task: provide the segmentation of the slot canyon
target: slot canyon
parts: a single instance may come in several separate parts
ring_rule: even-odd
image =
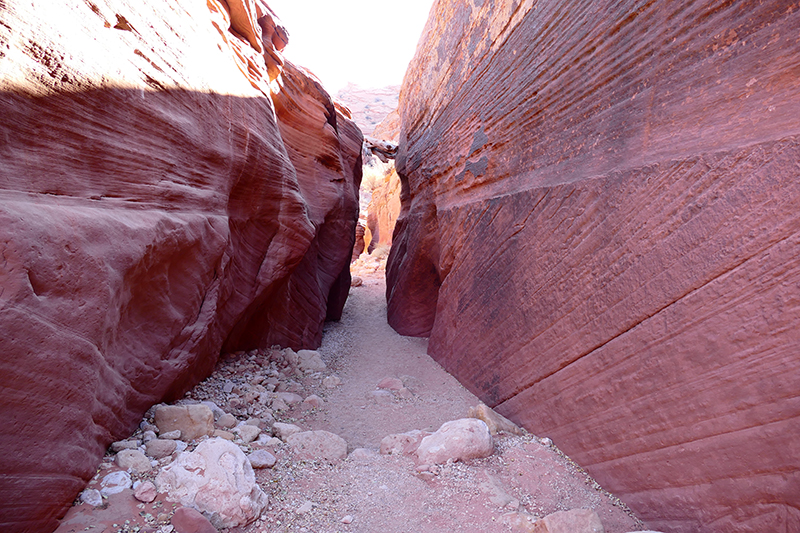
[[[800,532],[800,3],[796,1],[664,0],[434,0],[401,86],[370,93],[350,84],[335,96],[312,71],[290,60],[291,31],[269,0],[0,0],[0,415],[0,530],[9,532],[186,533],[293,531],[371,531],[700,532]],[[330,26],[317,45],[332,48],[348,28]],[[219,465],[229,493],[208,480]],[[381,60],[372,42],[361,63]]]

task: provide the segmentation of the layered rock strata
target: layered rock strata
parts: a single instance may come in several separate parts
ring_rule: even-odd
[[[340,113],[314,77],[285,62],[280,53],[288,36],[264,3],[240,0],[167,3],[109,0],[46,3],[5,0],[0,7],[0,277],[0,408],[6,425],[0,437],[0,528],[4,531],[48,531],[84,485],[110,442],[129,434],[150,404],[177,397],[213,369],[222,345],[231,350],[275,344],[307,349],[319,345],[323,320],[339,315],[349,286],[348,264],[357,217],[361,132]]]
[[[658,1],[613,3],[449,0],[436,3],[401,91],[402,130],[398,160],[403,205],[387,269],[389,321],[400,334],[430,336],[429,352],[491,407],[537,434],[548,436],[656,529],[669,532],[710,531],[779,531],[800,529],[800,444],[797,439],[800,416],[800,258],[800,129],[798,73],[800,10],[793,2],[745,3]]]

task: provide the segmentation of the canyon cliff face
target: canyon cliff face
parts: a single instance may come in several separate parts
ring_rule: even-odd
[[[0,528],[4,531],[49,531],[90,477],[109,443],[129,433],[152,403],[175,398],[212,371],[222,347],[229,351],[276,344],[298,348],[317,347],[325,317],[338,317],[349,287],[349,259],[357,219],[362,135],[354,123],[338,113],[317,80],[280,57],[288,36],[264,3],[240,0],[168,3],[115,0],[44,2],[0,2],[0,315],[0,408],[6,424],[0,436]]]
[[[657,529],[669,532],[720,531],[795,531],[800,529],[800,267],[800,83],[800,6],[793,2],[633,2],[479,1],[451,0],[436,3],[400,94],[402,128],[397,168],[403,182],[402,207],[387,271],[388,320],[400,334],[430,336],[429,353],[491,406],[538,435],[547,436]]]

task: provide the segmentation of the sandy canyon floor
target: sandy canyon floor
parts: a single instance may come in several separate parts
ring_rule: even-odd
[[[528,531],[530,522],[553,512],[587,507],[597,512],[607,533],[621,533],[645,529],[637,518],[621,502],[601,488],[543,436],[498,434],[494,436],[495,453],[488,458],[442,465],[420,473],[412,455],[380,455],[380,442],[385,436],[417,429],[433,432],[445,422],[464,417],[479,401],[425,353],[427,340],[400,336],[387,325],[383,273],[377,262],[360,260],[353,273],[364,281],[352,290],[341,322],[328,324],[319,352],[328,369],[309,375],[282,371],[283,387],[304,397],[315,394],[324,400],[319,408],[300,403],[273,414],[277,421],[295,424],[306,430],[326,430],[341,436],[348,443],[348,458],[336,464],[295,459],[289,446],[275,438],[262,446],[278,459],[274,467],[255,470],[258,483],[270,499],[268,508],[259,520],[246,526],[229,529],[229,533],[290,532],[402,532],[439,533],[449,531],[467,532]],[[56,533],[177,532],[170,522],[177,506],[160,493],[152,503],[137,502],[130,488],[108,497],[99,508],[77,501]],[[241,420],[249,418],[246,405],[231,404],[229,392],[242,392],[248,381],[268,364],[263,357],[242,354],[222,358],[214,374],[187,394],[186,402],[209,399]],[[119,469],[109,451],[90,487],[96,487],[103,476]],[[377,384],[385,378],[398,378],[404,385],[403,393],[378,390]],[[152,472],[133,475],[134,479],[153,480],[160,466],[172,460],[166,457]],[[323,385],[323,378],[336,375],[342,383],[333,388]],[[263,440],[241,445],[245,451],[254,451]]]

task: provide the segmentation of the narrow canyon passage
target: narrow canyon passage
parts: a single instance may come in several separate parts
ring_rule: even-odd
[[[324,361],[342,378],[342,385],[326,396],[326,408],[306,420],[315,429],[324,429],[343,436],[351,447],[378,448],[381,439],[390,433],[399,433],[415,429],[434,431],[444,422],[466,416],[468,409],[478,403],[478,399],[464,388],[426,354],[427,339],[400,336],[388,325],[386,319],[385,285],[382,273],[367,275],[360,274],[364,280],[364,284],[351,290],[341,321],[327,323],[320,352]],[[377,385],[383,378],[398,378],[408,390],[407,398],[375,395]]]
[[[77,533],[82,531],[188,533],[206,530],[186,528],[182,515],[190,505],[180,499],[195,490],[194,502],[219,530],[232,533],[303,532],[462,532],[538,531],[536,521],[550,515],[565,521],[576,532],[626,533],[643,527],[630,510],[605,491],[547,440],[512,428],[494,433],[489,456],[433,465],[424,465],[418,450],[422,436],[436,432],[445,423],[465,418],[479,401],[426,354],[427,340],[400,336],[387,325],[383,271],[357,271],[363,283],[352,288],[341,321],[327,323],[320,350],[296,353],[299,361],[309,353],[318,354],[326,367],[309,368],[284,351],[261,350],[224,356],[213,374],[172,406],[156,406],[130,438],[113,445],[86,491],[107,490],[107,480],[126,475],[123,454],[142,448],[152,458],[152,442],[164,442],[164,428],[157,428],[160,409],[188,408],[213,410],[215,431],[210,435],[187,440],[182,452],[151,461],[153,468],[126,470],[136,484],[106,496],[101,506],[76,503],[62,522],[56,533]],[[190,485],[169,476],[185,464],[190,471],[200,458],[200,450],[226,446],[229,453],[253,464],[255,478],[230,489],[207,493],[203,486],[224,486],[225,482],[195,479]],[[326,444],[300,449],[291,433],[319,436],[325,432],[344,447],[335,458]],[[226,506],[227,501],[269,502],[249,520],[231,528],[220,524],[240,513],[238,505]],[[151,501],[140,493],[147,483],[154,483]],[[156,441],[147,441],[146,427],[161,432]],[[404,435],[414,435],[417,440],[410,447]],[[264,385],[277,390],[267,393]]]

